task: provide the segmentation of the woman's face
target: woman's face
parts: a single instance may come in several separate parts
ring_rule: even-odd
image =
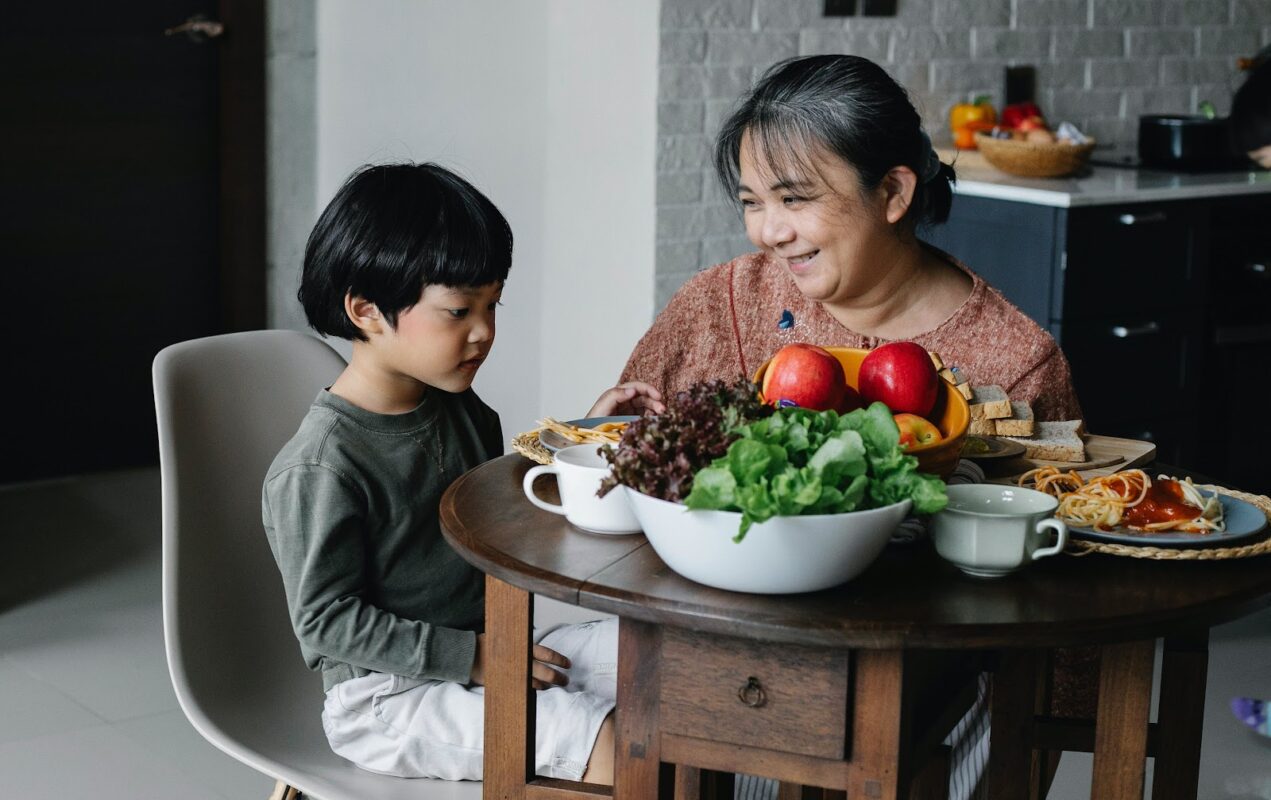
[[[788,270],[801,293],[810,299],[822,302],[842,301],[869,289],[878,273],[870,267],[879,263],[884,249],[895,247],[899,240],[887,218],[884,191],[861,191],[856,171],[840,159],[822,151],[811,155],[811,168],[791,174],[774,168],[753,145],[749,133],[742,138],[739,157],[739,193],[747,235],[751,242]]]

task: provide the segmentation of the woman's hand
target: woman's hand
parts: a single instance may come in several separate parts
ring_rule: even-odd
[[[569,679],[566,674],[553,667],[568,669],[571,665],[569,659],[552,649],[536,644],[533,648],[533,660],[531,678],[531,684],[534,689],[539,690],[568,685]],[[484,685],[485,653],[485,633],[478,634],[473,664],[470,675],[470,684],[475,685]]]
[[[660,414],[665,411],[661,393],[651,385],[640,381],[628,381],[605,391],[598,399],[587,414],[588,417],[624,415],[640,415],[646,413]]]

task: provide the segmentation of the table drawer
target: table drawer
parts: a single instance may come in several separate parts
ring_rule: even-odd
[[[660,701],[660,726],[664,732],[715,741],[839,760],[845,756],[848,704],[848,652],[720,637],[668,628],[663,635]]]

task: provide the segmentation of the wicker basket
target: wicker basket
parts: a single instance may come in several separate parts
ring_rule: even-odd
[[[999,170],[1014,175],[1026,177],[1059,177],[1073,174],[1084,166],[1095,146],[1095,142],[1090,140],[1080,146],[1064,142],[1050,143],[1003,139],[996,139],[984,133],[975,133],[975,140],[978,148],[987,162]]]

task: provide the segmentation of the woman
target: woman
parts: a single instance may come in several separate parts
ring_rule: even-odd
[[[715,165],[726,191],[739,202],[748,238],[760,250],[700,272],[677,292],[632,354],[620,380],[649,382],[666,396],[702,379],[751,373],[783,344],[798,342],[871,348],[889,340],[911,340],[938,354],[976,384],[997,384],[1016,400],[1029,401],[1038,420],[1077,419],[1081,415],[1064,355],[1049,335],[971,271],[946,254],[921,242],[914,233],[920,225],[944,222],[952,201],[953,167],[940,162],[905,91],[876,64],[855,56],[817,56],[787,60],[772,67],[724,124],[715,148]]]
[[[872,348],[891,340],[911,340],[938,354],[975,384],[997,384],[1013,399],[1028,401],[1040,420],[1078,419],[1081,415],[1065,357],[1051,336],[960,262],[917,239],[917,227],[946,221],[952,201],[953,167],[940,162],[904,89],[874,63],[856,56],[830,55],[790,59],[771,67],[723,125],[715,149],[715,166],[726,191],[739,202],[747,235],[758,251],[702,271],[677,292],[632,353],[620,380],[628,399],[617,413],[661,410],[660,400],[699,380],[750,374],[783,345],[795,342]],[[950,797],[967,797],[974,791],[987,757],[987,713],[983,694],[949,739],[954,748]],[[1096,681],[1061,681],[1055,692],[1063,707],[1086,709],[1092,705],[1088,690]]]
[[[1235,151],[1244,153],[1262,168],[1271,170],[1271,45],[1262,49],[1253,59],[1248,76],[1234,96],[1229,121],[1229,127]]]

